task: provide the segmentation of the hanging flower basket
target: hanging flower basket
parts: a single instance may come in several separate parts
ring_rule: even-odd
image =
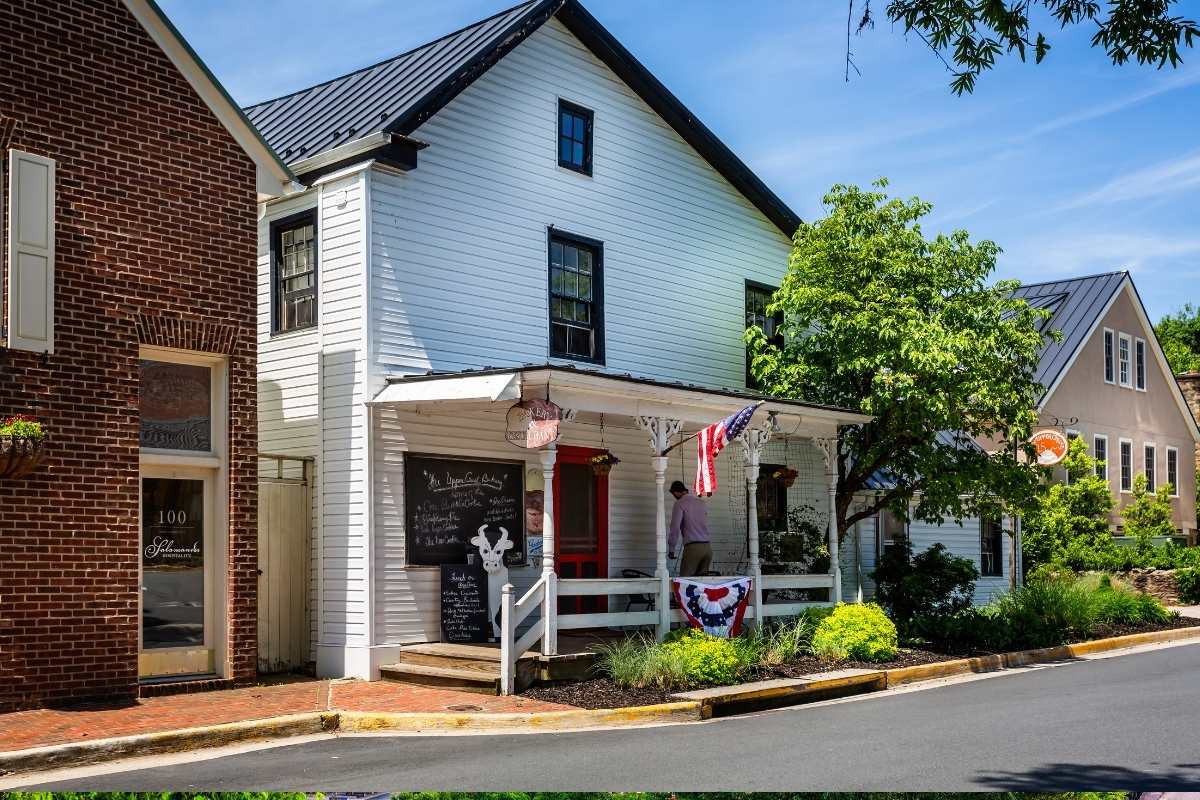
[[[784,467],[776,470],[772,474],[772,478],[776,480],[785,488],[790,488],[795,482],[799,475],[798,471],[794,469]]]
[[[41,466],[46,454],[44,431],[41,424],[28,415],[18,415],[0,420],[0,479],[13,479],[22,478],[34,472]]]
[[[613,466],[621,462],[611,451],[606,451],[591,457],[590,462],[594,474],[598,476],[605,476],[609,474]]]

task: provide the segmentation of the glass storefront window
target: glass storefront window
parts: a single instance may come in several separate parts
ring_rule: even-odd
[[[195,646],[204,646],[205,593],[204,480],[142,478],[142,629],[143,649]]]
[[[212,451],[212,391],[211,368],[199,365],[142,360],[140,364],[140,445],[145,448],[207,452]]]

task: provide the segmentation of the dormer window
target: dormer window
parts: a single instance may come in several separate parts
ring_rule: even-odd
[[[590,176],[592,172],[592,151],[593,111],[560,99],[558,110],[558,162],[559,166]]]

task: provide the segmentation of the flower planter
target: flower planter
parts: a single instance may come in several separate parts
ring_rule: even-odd
[[[794,484],[796,480],[796,476],[790,476],[779,479],[781,484],[785,488],[791,488]]]
[[[592,463],[592,469],[595,476],[607,476],[611,471],[612,467],[612,463]]]
[[[41,466],[46,453],[44,440],[21,436],[2,435],[0,439],[0,479],[17,479],[22,478],[34,472]]]

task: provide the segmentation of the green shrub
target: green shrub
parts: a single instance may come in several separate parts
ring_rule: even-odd
[[[915,618],[936,615],[953,614],[971,606],[976,582],[980,574],[971,560],[949,554],[943,544],[937,542],[924,552],[914,557],[907,541],[904,546],[889,549],[872,575],[877,585],[876,599],[896,625],[907,635]]]
[[[1093,607],[1093,621],[1097,624],[1113,623],[1124,624],[1135,624],[1149,622],[1163,622],[1170,618],[1170,612],[1153,596],[1127,590],[1117,585],[1107,575],[1102,578],[1090,597]]]
[[[1027,584],[1002,597],[997,601],[998,611],[1006,620],[1013,640],[1023,647],[1041,647],[1057,645],[1075,638],[1083,638],[1090,634],[1093,626],[1091,591],[1070,578],[1059,578]]]
[[[1200,569],[1193,567],[1181,568],[1176,571],[1176,576],[1181,601],[1188,604],[1200,604]]]
[[[698,629],[690,629],[686,635],[674,641],[665,643],[661,647],[668,662],[681,664],[686,685],[726,685],[734,682],[754,665],[755,648],[736,643],[732,640],[709,635]]]
[[[898,653],[898,638],[896,626],[878,605],[870,603],[862,605],[839,605],[817,626],[812,639],[812,652],[820,657],[878,662],[890,661]]]

